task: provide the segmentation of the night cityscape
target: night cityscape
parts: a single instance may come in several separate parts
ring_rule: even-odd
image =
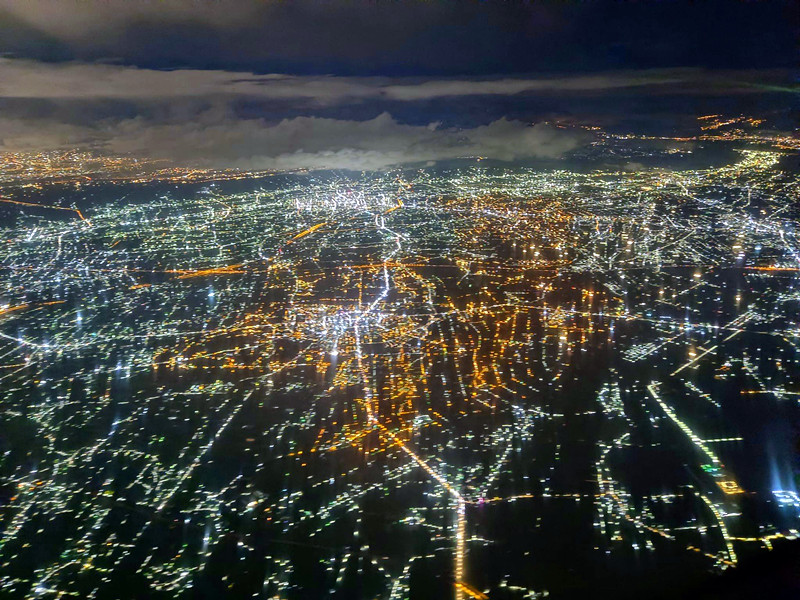
[[[349,599],[796,598],[800,587],[800,153],[797,59],[798,11],[795,3],[641,3],[85,2],[7,0],[0,10],[0,599]],[[614,22],[603,32],[590,27],[600,17]]]

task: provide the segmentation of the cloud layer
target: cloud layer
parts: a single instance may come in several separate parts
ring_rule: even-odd
[[[5,103],[0,118],[0,151],[41,151],[72,148],[88,149],[107,154],[167,159],[176,164],[224,168],[274,169],[319,168],[376,169],[396,165],[479,155],[504,160],[523,158],[557,158],[585,141],[583,133],[502,118],[482,125],[456,128],[433,123],[401,123],[386,112],[357,119],[314,115],[322,107],[331,112],[358,104],[374,106],[376,102],[411,103],[445,97],[461,97],[469,95],[507,95],[560,84],[520,79],[485,81],[452,80],[401,81],[382,78],[300,77],[194,70],[158,71],[113,65],[72,63],[50,64],[27,60],[0,59],[0,102]],[[290,102],[293,108],[306,107],[303,116],[281,117],[280,110],[270,111],[270,118],[236,113],[236,102],[258,102],[260,107]],[[599,80],[591,78],[571,85],[579,88],[598,86]]]
[[[535,97],[575,98],[606,93],[657,95],[715,89],[744,95],[761,90],[752,84],[765,73],[719,73],[712,76],[697,70],[648,70],[546,78],[396,78],[264,75],[216,70],[155,70],[108,64],[76,63],[52,63],[0,58],[0,151],[43,151],[78,148],[109,154],[167,159],[179,165],[261,169],[327,168],[377,169],[400,164],[479,156],[502,160],[560,157],[589,140],[586,132],[498,117],[509,112],[484,113],[471,121],[444,126],[431,120],[432,104],[458,116],[460,103],[480,99],[482,110],[491,102],[525,104]],[[398,112],[409,117],[400,121]]]
[[[479,155],[502,160],[525,158],[558,158],[586,140],[583,134],[565,132],[547,125],[529,126],[523,122],[501,119],[484,126],[467,129],[440,129],[435,125],[417,126],[398,123],[386,112],[371,120],[355,121],[310,117],[297,117],[271,125],[258,121],[245,120],[232,122],[224,119],[192,124],[185,123],[143,127],[124,122],[108,146],[114,152],[142,153],[151,148],[158,148],[165,156],[219,166],[231,165],[254,169],[333,168],[356,169],[376,169],[399,164],[432,161]]]
[[[415,101],[457,96],[496,96],[529,93],[578,93],[610,90],[656,88],[660,91],[723,88],[728,92],[752,91],[751,83],[770,76],[765,72],[725,72],[709,73],[695,69],[663,69],[601,73],[565,77],[513,78],[453,78],[439,79],[270,75],[214,70],[156,70],[97,63],[45,63],[31,60],[0,58],[0,98],[94,99],[168,99],[185,97],[240,96],[274,100],[302,99],[315,104],[331,104],[372,100]]]
[[[359,121],[311,117],[298,117],[271,124],[259,119],[236,119],[212,111],[190,121],[156,123],[140,118],[105,123],[98,127],[80,126],[42,120],[0,119],[0,151],[35,151],[70,148],[90,148],[110,155],[129,155],[169,160],[175,164],[218,168],[267,169],[338,169],[371,170],[411,163],[443,160],[469,156],[482,156],[503,160],[530,158],[556,158],[588,141],[583,132],[570,132],[544,124],[530,125],[522,122],[501,119],[484,126],[466,129],[441,129],[435,124],[420,126],[399,123],[386,112],[371,120]]]

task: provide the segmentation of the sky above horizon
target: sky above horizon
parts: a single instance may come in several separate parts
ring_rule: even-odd
[[[541,121],[597,121],[604,125],[635,121],[679,128],[681,116],[720,106],[733,112],[796,105],[798,2],[455,2],[187,1],[107,1],[0,0],[0,150],[21,152],[84,147],[111,154],[132,154],[216,167],[271,168],[321,167],[370,169],[408,162],[478,154],[500,159],[556,158],[587,141],[583,132],[552,128]]]

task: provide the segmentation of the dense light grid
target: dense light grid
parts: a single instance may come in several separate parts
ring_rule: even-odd
[[[0,544],[0,585],[10,597],[119,598],[121,580],[131,597],[173,598],[203,587],[213,597],[406,597],[423,585],[433,597],[483,598],[495,592],[530,599],[566,585],[554,563],[608,570],[609,581],[635,563],[648,574],[676,559],[687,570],[727,569],[747,555],[797,536],[800,516],[790,457],[791,437],[775,425],[796,420],[800,411],[798,182],[780,162],[795,149],[790,139],[740,134],[701,137],[708,149],[724,148],[728,159],[698,168],[609,168],[603,156],[673,156],[676,150],[642,150],[652,138],[605,136],[579,168],[488,166],[483,161],[381,173],[224,174],[197,172],[185,176],[161,170],[76,189],[72,170],[53,177],[65,195],[47,206],[23,194],[5,198],[14,222],[3,230],[0,324],[0,404],[5,432],[0,474],[7,478]],[[711,117],[704,130],[738,122]],[[106,202],[80,195],[95,185]],[[226,179],[246,179],[236,191]]]

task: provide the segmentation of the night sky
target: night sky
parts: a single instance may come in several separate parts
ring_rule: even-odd
[[[331,156],[353,149],[384,157],[373,161],[331,160],[331,166],[376,167],[403,161],[405,156],[389,156],[379,138],[401,147],[428,142],[425,131],[436,130],[434,145],[453,146],[445,130],[491,127],[501,119],[526,127],[545,120],[594,122],[604,127],[675,132],[704,111],[767,114],[771,125],[784,127],[795,115],[800,3],[789,1],[757,2],[276,2],[61,2],[38,0],[0,0],[0,147],[1,151],[34,151],[85,147],[107,153],[155,153],[175,161],[228,166],[294,166],[283,158],[298,153]],[[519,133],[502,124],[479,136],[490,151],[518,141]],[[555,155],[578,141],[574,139],[543,154]]]
[[[734,69],[796,66],[798,57],[798,9],[795,1],[748,2],[726,1],[684,2],[279,2],[169,2],[166,8],[159,2],[45,2],[33,0],[5,0],[0,3],[0,51],[10,56],[50,61],[106,61],[154,69],[173,68],[218,69],[273,73],[360,75],[482,75],[504,73],[552,73],[680,67],[694,67]]]

